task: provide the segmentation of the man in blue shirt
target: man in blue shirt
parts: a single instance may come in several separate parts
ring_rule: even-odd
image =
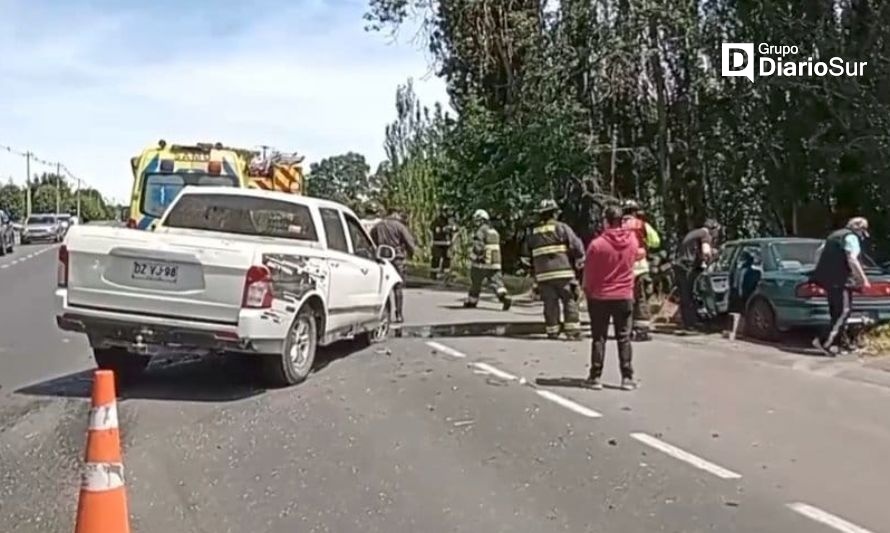
[[[861,249],[861,241],[869,237],[867,220],[862,217],[851,218],[845,228],[834,232],[828,236],[811,279],[827,292],[830,317],[830,327],[823,340],[817,337],[813,341],[813,345],[827,355],[833,356],[831,348],[838,340],[843,344],[849,344],[846,329],[846,324],[851,311],[853,287],[869,288],[870,284],[860,261]]]

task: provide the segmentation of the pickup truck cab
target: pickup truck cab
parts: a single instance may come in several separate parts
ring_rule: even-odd
[[[285,193],[226,187],[187,187],[175,199],[152,232],[117,227],[73,225],[59,251],[59,276],[56,294],[58,327],[88,335],[98,367],[115,370],[121,378],[136,375],[146,367],[152,355],[185,353],[250,354],[265,370],[271,381],[284,386],[305,380],[312,368],[317,346],[355,337],[369,343],[385,340],[389,330],[392,290],[403,281],[390,262],[396,252],[389,246],[375,246],[352,211],[338,203]]]

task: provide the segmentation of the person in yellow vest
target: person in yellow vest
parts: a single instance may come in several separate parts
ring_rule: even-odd
[[[569,339],[576,340],[581,338],[579,308],[580,287],[577,278],[577,270],[583,266],[585,252],[582,242],[575,232],[566,224],[557,220],[559,208],[554,200],[543,200],[537,212],[538,220],[523,245],[523,256],[530,259],[533,274],[541,295],[547,337],[553,339],[558,338],[561,328]],[[560,324],[561,313],[564,321]]]
[[[651,320],[649,302],[652,292],[652,281],[648,259],[649,251],[658,248],[661,244],[659,235],[650,224],[643,219],[642,209],[637,201],[629,200],[624,203],[623,210],[624,215],[623,227],[632,230],[635,234],[639,245],[634,266],[634,302],[632,338],[637,341],[646,341],[650,340]]]
[[[495,293],[502,304],[503,311],[509,310],[512,304],[512,300],[503,284],[500,243],[499,233],[491,227],[489,214],[485,210],[479,209],[473,214],[473,222],[477,227],[472,244],[470,278],[471,285],[467,299],[463,306],[467,308],[473,308],[477,306],[483,285],[490,287]]]

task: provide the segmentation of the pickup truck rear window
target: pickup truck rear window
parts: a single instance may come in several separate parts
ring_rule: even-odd
[[[221,176],[198,173],[179,173],[177,174],[147,174],[143,182],[141,210],[144,214],[155,217],[160,217],[166,209],[173,201],[182,189],[187,186],[225,186],[238,187],[238,180],[233,176]]]
[[[237,195],[205,194],[189,194],[183,196],[171,209],[163,226],[167,227],[291,239],[306,241],[317,241],[317,233],[309,208],[304,205],[271,199]]]

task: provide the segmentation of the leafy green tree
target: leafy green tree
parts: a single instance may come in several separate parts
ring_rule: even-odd
[[[370,168],[363,155],[353,152],[326,158],[317,163],[312,163],[307,178],[307,186],[314,196],[331,200],[344,204],[355,210],[359,210],[362,203],[375,194],[377,187],[370,173]]]
[[[546,4],[541,0],[370,0],[366,18],[373,31],[397,30],[409,17],[419,18],[437,71],[444,79],[457,115],[426,150],[441,154],[431,191],[412,195],[469,208],[486,207],[496,218],[509,241],[524,223],[523,216],[538,199],[549,195],[562,203],[566,219],[584,234],[592,232],[601,198],[637,197],[670,244],[708,215],[721,218],[732,236],[786,233],[819,236],[854,213],[869,216],[879,245],[890,245],[890,186],[886,175],[890,162],[890,35],[890,4],[864,1],[784,3],[766,0],[743,3],[639,0],[567,0]],[[795,44],[802,53],[792,60],[838,57],[867,63],[865,75],[858,77],[770,77],[756,81],[720,77],[720,45],[723,41]],[[388,156],[388,172],[407,167],[407,160]]]
[[[17,186],[11,181],[0,188],[0,209],[6,210],[12,218],[21,220],[24,216],[25,208],[24,189]]]

